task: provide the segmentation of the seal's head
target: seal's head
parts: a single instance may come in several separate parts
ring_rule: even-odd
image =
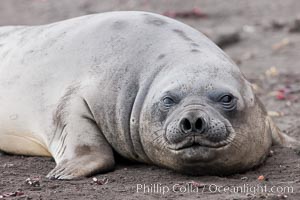
[[[139,133],[146,154],[153,163],[185,173],[196,174],[228,174],[246,170],[260,164],[266,156],[271,144],[271,136],[265,125],[265,111],[253,93],[250,83],[246,80],[239,70],[226,55],[214,53],[209,59],[201,59],[187,56],[183,61],[177,60],[163,70],[153,82],[145,101],[140,120],[144,122]]]

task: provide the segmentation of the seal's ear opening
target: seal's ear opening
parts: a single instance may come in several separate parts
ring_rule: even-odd
[[[291,148],[300,151],[300,142],[284,133],[277,127],[273,121],[270,116],[268,116],[266,117],[266,121],[267,129],[268,127],[271,132],[272,138],[272,144],[275,145],[279,145],[281,146]]]

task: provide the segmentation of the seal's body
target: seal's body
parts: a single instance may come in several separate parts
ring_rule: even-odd
[[[246,170],[261,163],[266,156],[273,141],[288,146],[296,147],[299,143],[279,132],[253,93],[250,84],[243,76],[236,65],[215,45],[202,34],[190,27],[172,19],[151,13],[141,12],[113,12],[81,17],[43,26],[25,27],[0,27],[0,150],[10,153],[28,155],[53,156],[57,164],[56,168],[47,175],[51,178],[70,179],[110,170],[114,167],[113,149],[126,158],[167,167],[184,173],[203,174],[227,174]]]

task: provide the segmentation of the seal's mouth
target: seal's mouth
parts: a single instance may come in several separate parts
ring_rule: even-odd
[[[186,138],[186,140],[175,145],[171,145],[168,147],[172,150],[174,150],[178,151],[193,148],[191,149],[196,149],[200,147],[205,147],[215,149],[224,147],[230,144],[231,143],[233,138],[231,134],[227,139],[219,142],[212,142],[204,138],[199,138],[201,137],[195,136],[190,138]]]
[[[186,135],[180,142],[174,143],[172,145],[170,142],[168,148],[174,151],[178,151],[190,149],[194,149],[195,150],[201,147],[209,148],[212,149],[216,149],[223,148],[231,144],[235,137],[235,133],[234,129],[230,126],[229,126],[227,127],[226,128],[226,137],[221,140],[213,140],[210,135],[206,134],[204,134],[200,135],[195,133],[195,134]]]

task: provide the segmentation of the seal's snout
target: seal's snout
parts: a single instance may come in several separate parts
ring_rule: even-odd
[[[185,106],[183,111],[179,111],[167,125],[167,128],[165,133],[165,137],[168,142],[171,146],[170,149],[182,149],[196,146],[203,146],[207,147],[216,148],[229,144],[232,139],[234,135],[230,133],[234,132],[229,121],[224,118],[223,116],[216,112],[212,109],[205,108],[201,106],[193,105],[189,107]]]
[[[183,117],[182,118],[179,123],[179,126],[182,132],[189,134],[190,133],[196,133],[200,134],[204,132],[206,125],[206,123],[203,117],[201,116],[197,116],[190,113],[189,113]]]

